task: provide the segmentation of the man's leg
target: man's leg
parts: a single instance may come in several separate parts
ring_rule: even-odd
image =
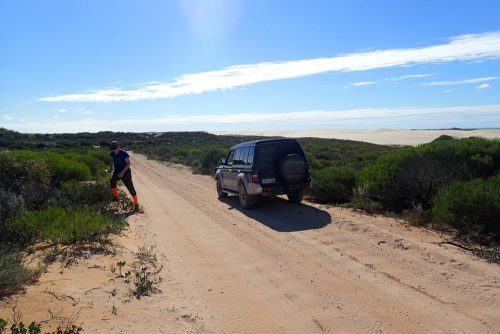
[[[117,184],[118,178],[116,174],[114,172],[112,176],[110,179],[110,185],[113,196],[113,199],[116,201],[118,201],[118,191]]]
[[[122,180],[128,190],[132,196],[133,201],[136,206],[140,205],[139,204],[135,188],[133,184],[131,172],[123,176]]]

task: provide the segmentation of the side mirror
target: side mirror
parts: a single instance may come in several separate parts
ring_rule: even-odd
[[[221,158],[221,165],[225,165],[226,163],[226,159],[225,158]]]

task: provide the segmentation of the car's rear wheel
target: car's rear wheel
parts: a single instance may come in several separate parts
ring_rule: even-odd
[[[256,202],[254,196],[249,196],[245,186],[244,183],[240,183],[238,186],[239,201],[242,208],[246,209],[250,209],[254,206]]]
[[[302,202],[305,192],[303,189],[297,189],[299,190],[294,190],[287,193],[287,196],[290,202],[298,204]]]
[[[217,193],[219,198],[224,198],[228,196],[228,194],[222,190],[222,185],[221,181],[219,177],[217,177],[216,182],[216,187]]]

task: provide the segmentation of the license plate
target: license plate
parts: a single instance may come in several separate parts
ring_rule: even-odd
[[[267,179],[262,179],[262,184],[271,184],[276,183],[276,179],[274,178],[265,178]]]

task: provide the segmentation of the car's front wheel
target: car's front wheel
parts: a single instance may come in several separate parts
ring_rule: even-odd
[[[289,192],[287,195],[288,198],[290,202],[298,204],[299,202],[300,204],[303,199],[305,192],[303,189],[297,189],[299,190],[294,190]]]
[[[225,192],[223,190],[221,181],[219,177],[217,177],[216,182],[216,187],[217,193],[219,198],[224,198],[228,196],[229,195]]]

